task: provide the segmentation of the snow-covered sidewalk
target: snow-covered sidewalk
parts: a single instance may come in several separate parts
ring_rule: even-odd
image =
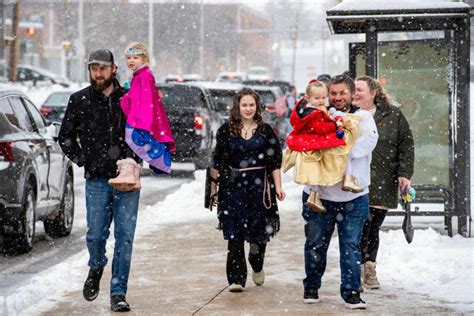
[[[263,287],[254,287],[249,273],[246,290],[243,294],[232,294],[225,290],[219,294],[227,285],[225,273],[226,244],[223,240],[221,232],[215,229],[217,222],[215,212],[211,213],[202,207],[204,171],[196,171],[196,180],[184,184],[162,202],[140,211],[128,293],[127,297],[135,314],[191,314],[197,311],[204,314],[308,314],[316,312],[333,313],[346,313],[339,295],[339,273],[337,237],[333,238],[330,248],[328,266],[320,292],[321,302],[315,305],[302,304],[304,270],[303,259],[304,234],[301,214],[301,187],[293,183],[290,176],[284,175],[284,188],[288,197],[280,206],[282,221],[282,231],[269,244],[265,262],[266,280]],[[450,238],[431,229],[416,231],[414,242],[408,246],[400,229],[382,232],[378,271],[382,286],[380,290],[367,291],[362,295],[369,305],[368,313],[424,313],[429,314],[474,312],[473,283],[474,239],[467,239],[457,236]],[[11,315],[19,314],[28,315],[44,313],[50,315],[75,313],[85,315],[109,313],[108,295],[110,275],[110,263],[107,268],[101,286],[101,294],[97,300],[91,303],[82,298],[82,285],[87,274],[87,250],[38,275],[31,284],[6,298],[0,297],[0,314]],[[109,242],[109,256],[113,243]],[[37,297],[44,298],[38,303]]]

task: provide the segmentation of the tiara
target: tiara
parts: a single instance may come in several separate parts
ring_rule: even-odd
[[[126,50],[125,55],[145,55],[144,51],[141,50],[133,47],[131,47]]]

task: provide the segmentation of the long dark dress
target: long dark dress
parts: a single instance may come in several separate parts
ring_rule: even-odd
[[[272,175],[273,170],[281,168],[281,149],[277,138],[270,126],[265,124],[258,129],[249,140],[238,137],[230,136],[229,124],[225,123],[218,131],[216,149],[214,153],[214,168],[219,170],[218,215],[220,227],[223,231],[224,239],[231,240],[247,241],[251,243],[260,243],[265,242],[279,230],[279,219],[275,188]],[[265,175],[270,187],[271,199],[264,202],[264,195]],[[265,167],[264,169],[247,171],[237,171],[237,169],[250,168],[253,167]]]

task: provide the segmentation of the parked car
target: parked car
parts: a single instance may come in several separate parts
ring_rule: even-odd
[[[40,107],[40,111],[43,116],[48,123],[52,122],[56,122],[61,123],[63,119],[70,96],[76,91],[70,90],[65,90],[63,91],[56,91],[51,93],[44,102],[42,106]]]
[[[189,85],[197,86],[203,89],[210,100],[213,104],[215,109],[221,117],[222,119],[227,120],[229,116],[230,110],[233,105],[233,99],[235,95],[238,91],[244,87],[243,85],[237,83],[221,82],[196,82],[194,83],[186,83]]]
[[[28,84],[35,86],[39,85],[58,84],[64,87],[69,87],[72,83],[67,79],[59,76],[48,70],[30,65],[22,64],[17,65],[17,81],[21,83]],[[9,73],[4,70],[5,65],[0,63],[0,74],[4,74]]]
[[[74,210],[73,171],[72,164],[63,153],[57,142],[58,124],[47,126],[41,114],[33,103],[21,92],[0,88],[0,184],[0,232],[3,236],[4,248],[7,252],[16,253],[25,253],[32,249],[35,232],[35,221],[43,220],[45,232],[53,238],[70,235],[73,226]]]
[[[275,86],[279,87],[285,95],[289,90],[291,85],[289,82],[280,80],[246,80],[242,82],[245,85],[249,85],[253,86],[256,85]]]
[[[248,80],[247,74],[242,72],[221,72],[216,79],[217,82],[226,82],[237,83],[241,83],[246,80]]]
[[[287,126],[285,121],[287,110],[286,96],[283,93],[279,87],[273,86],[268,86],[257,85],[253,86],[248,86],[253,89],[260,95],[261,101],[263,108],[262,115],[263,119],[271,125],[283,145],[286,139],[286,134]]]
[[[164,81],[165,83],[176,82],[182,82],[197,81],[201,81],[205,80],[200,75],[196,74],[192,74],[176,75],[171,74],[166,76]]]
[[[265,67],[258,66],[256,67],[252,67],[247,70],[247,75],[249,80],[269,80],[271,79],[271,75],[269,70]]]
[[[173,156],[174,161],[182,162],[189,161],[194,162],[197,169],[201,169],[205,168],[209,165],[212,152],[215,146],[215,137],[217,130],[224,121],[216,111],[214,104],[210,99],[207,92],[202,87],[185,84],[173,83],[169,84],[158,84],[157,86],[170,123],[171,128],[177,149]]]

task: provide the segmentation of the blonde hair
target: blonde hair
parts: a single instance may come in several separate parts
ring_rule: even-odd
[[[310,96],[311,90],[313,88],[327,88],[326,84],[321,81],[319,81],[312,79],[308,84],[305,91],[306,95],[306,96]]]
[[[125,57],[129,55],[133,55],[133,54],[142,56],[145,63],[149,64],[149,58],[150,58],[148,49],[146,44],[145,44],[141,42],[131,42],[127,47],[125,51]]]

